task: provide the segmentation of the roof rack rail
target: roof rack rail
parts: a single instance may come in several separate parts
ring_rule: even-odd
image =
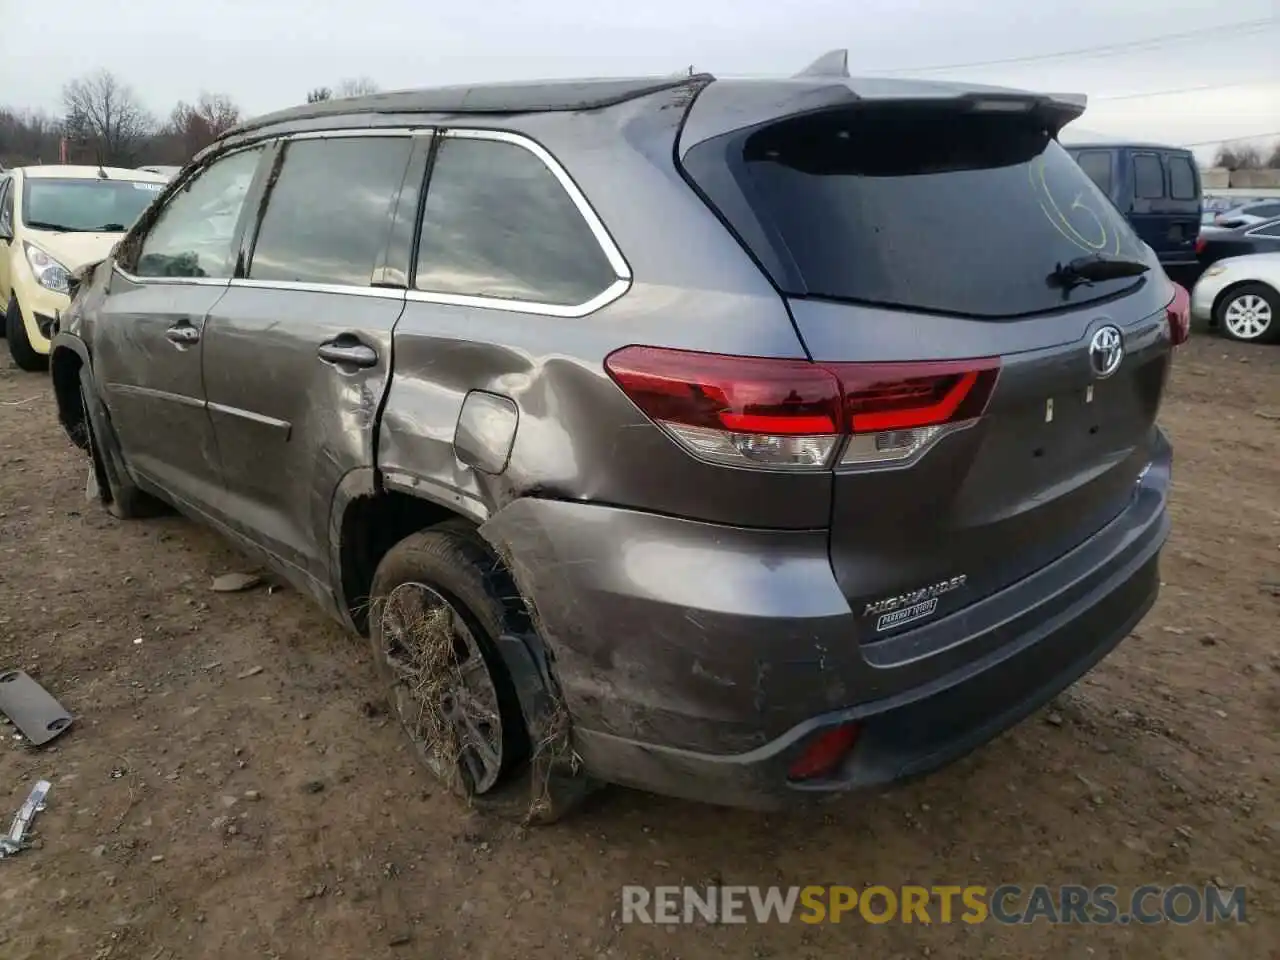
[[[850,78],[848,67],[848,49],[836,49],[827,52],[814,61],[807,67],[794,76],[797,78],[810,77],[832,77],[844,79]]]

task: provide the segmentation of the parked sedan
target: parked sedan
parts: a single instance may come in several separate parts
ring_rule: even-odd
[[[1198,260],[1203,268],[1220,260],[1258,253],[1280,252],[1280,217],[1258,224],[1248,225],[1230,229],[1220,228],[1208,228],[1202,229],[1197,245]]]
[[[1214,224],[1221,227],[1230,228],[1255,225],[1280,216],[1280,198],[1251,201],[1231,208],[1217,214],[1214,218]]]
[[[1280,252],[1226,258],[1206,268],[1191,295],[1192,315],[1221,330],[1224,336],[1237,341],[1254,342],[1277,342],[1280,337]]]

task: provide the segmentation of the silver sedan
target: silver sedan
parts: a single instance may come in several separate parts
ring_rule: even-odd
[[[1263,253],[1228,258],[1215,262],[1204,271],[1191,293],[1191,316],[1220,329],[1227,338],[1248,342],[1275,342],[1280,339],[1280,253]]]

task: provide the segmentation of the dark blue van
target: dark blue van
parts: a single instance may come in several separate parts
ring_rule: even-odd
[[[1185,148],[1151,144],[1125,143],[1079,143],[1063,144],[1083,170],[1115,204],[1141,238],[1154,249],[1161,263],[1167,267],[1195,266],[1197,262],[1196,244],[1201,224],[1202,187],[1194,155]]]

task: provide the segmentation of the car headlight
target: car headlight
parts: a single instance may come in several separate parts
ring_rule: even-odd
[[[28,242],[24,242],[24,249],[27,260],[38,284],[50,290],[65,294],[69,292],[68,276],[69,272],[65,266],[38,247]]]
[[[1224,266],[1219,264],[1214,264],[1209,267],[1203,272],[1202,276],[1209,277],[1215,276],[1224,273],[1228,269]]]

